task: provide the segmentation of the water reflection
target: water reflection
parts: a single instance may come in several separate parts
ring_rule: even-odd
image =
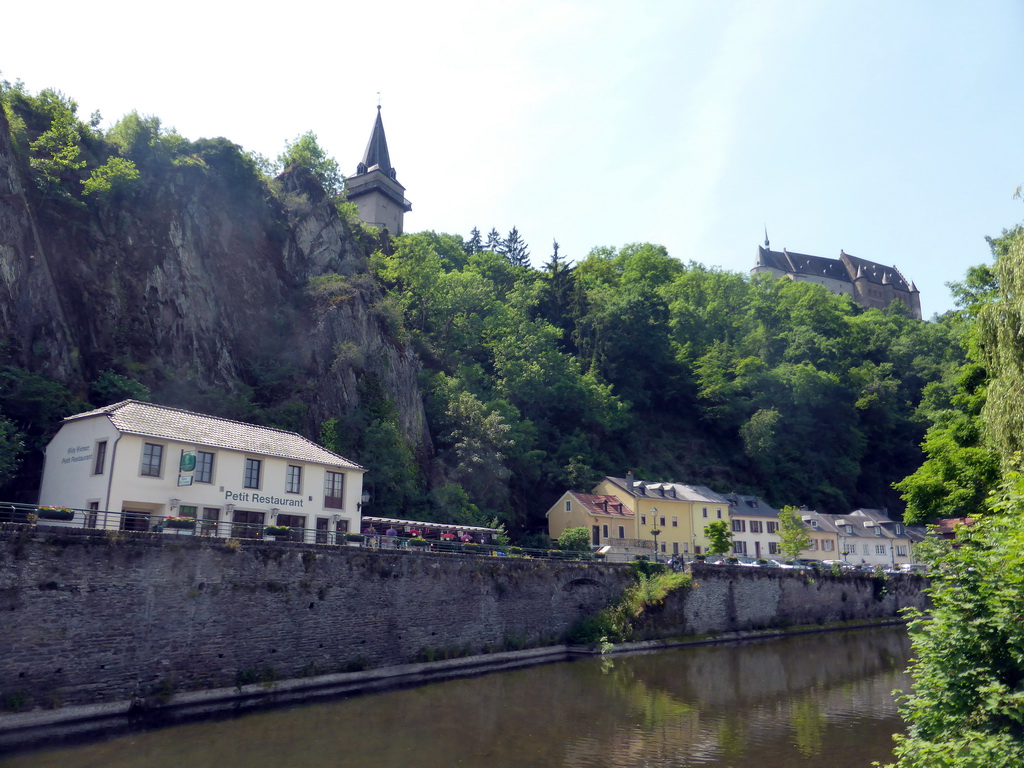
[[[743,646],[695,648],[602,660],[592,659],[454,681],[325,704],[247,716],[238,720],[183,726],[84,747],[33,753],[0,761],[1,768],[186,766],[205,768],[306,766],[323,767],[561,766],[585,768],[656,766],[734,766],[755,764],[767,768],[865,766],[889,756],[892,732],[901,728],[890,691],[906,684],[901,673],[909,652],[904,630],[888,629],[800,637]]]

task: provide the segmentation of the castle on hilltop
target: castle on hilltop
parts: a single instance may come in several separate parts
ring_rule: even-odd
[[[862,307],[884,309],[895,300],[901,301],[915,319],[922,319],[919,290],[913,282],[907,280],[895,266],[888,267],[847,254],[841,250],[839,258],[835,259],[791,252],[784,248],[781,252],[770,250],[767,238],[764,247],[759,246],[756,263],[750,274],[768,273],[780,278],[821,284],[834,293],[849,295]]]
[[[404,197],[405,189],[397,180],[395,168],[391,165],[379,104],[376,120],[362,160],[358,165],[356,174],[346,179],[347,199],[357,205],[360,217],[364,222],[395,235],[402,235],[404,214],[412,209],[411,203]]]

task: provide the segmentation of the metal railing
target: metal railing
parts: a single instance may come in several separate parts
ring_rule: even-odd
[[[92,530],[98,533],[117,531],[229,539],[289,542],[355,547],[379,551],[400,551],[413,553],[564,560],[587,562],[628,562],[633,558],[606,557],[592,552],[577,552],[447,540],[436,538],[421,539],[381,534],[359,534],[311,528],[281,527],[270,524],[243,523],[227,520],[195,518],[169,518],[165,515],[129,511],[119,512],[68,508],[71,512],[71,519],[54,519],[48,508],[35,505],[0,502],[0,524],[11,523],[53,530],[66,529]]]

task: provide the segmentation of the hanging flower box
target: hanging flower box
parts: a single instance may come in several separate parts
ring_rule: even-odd
[[[429,544],[424,538],[420,537],[414,537],[409,539],[408,544],[413,547],[425,547]]]
[[[265,531],[265,535],[270,536],[287,538],[289,535],[291,530],[289,526],[268,526]]]
[[[65,507],[47,506],[38,508],[38,517],[42,519],[50,520],[69,521],[73,519],[75,510]]]
[[[194,530],[196,526],[196,522],[195,518],[185,517],[166,517],[163,522],[164,527],[169,529],[188,530]]]

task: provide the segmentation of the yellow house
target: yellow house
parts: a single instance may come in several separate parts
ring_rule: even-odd
[[[551,539],[558,539],[567,528],[584,527],[590,532],[592,546],[599,547],[609,545],[616,546],[635,539],[635,522],[633,512],[616,497],[612,495],[585,494],[568,491],[545,513],[548,520],[548,534]]]
[[[678,483],[637,481],[631,472],[624,478],[605,477],[593,490],[594,494],[614,495],[632,510],[636,523],[636,538],[654,543],[655,537],[653,531],[658,530],[657,541],[658,552],[666,556],[692,556],[706,551],[708,544],[704,529],[707,524],[716,520],[728,520],[729,503],[724,497],[705,487]]]

